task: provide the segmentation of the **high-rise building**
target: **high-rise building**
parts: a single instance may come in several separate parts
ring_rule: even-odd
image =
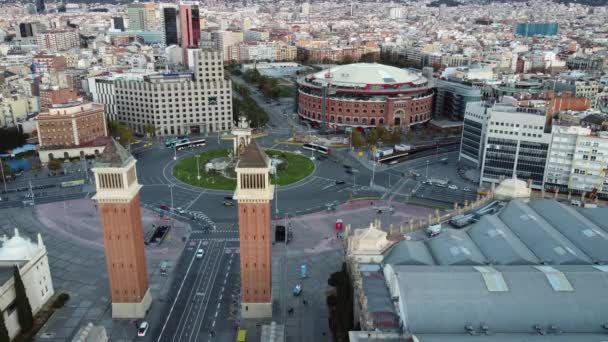
[[[44,12],[46,8],[44,0],[35,0],[36,13],[40,14],[44,13]]]
[[[442,79],[436,81],[435,86],[436,96],[435,94],[434,113],[434,118],[449,118],[453,120],[462,120],[465,115],[467,103],[481,100],[481,87],[471,82],[462,81],[453,79],[441,80]]]
[[[606,165],[608,165],[608,136],[607,132],[592,133],[591,129],[575,126],[568,127],[562,126],[554,126],[553,134],[545,176],[545,187],[565,192],[579,193],[597,191],[600,196],[604,197],[608,196],[608,175],[606,171]]]
[[[551,128],[547,124],[544,101],[531,101],[519,102],[513,98],[503,98],[503,102],[494,104],[486,110],[488,116],[485,128],[485,139],[482,150],[480,185],[484,183],[499,183],[502,179],[516,177],[530,182],[531,188],[542,189],[545,169],[551,141]],[[463,128],[463,137],[466,132]]]
[[[155,3],[151,2],[146,2],[144,3],[133,3],[129,4],[127,8],[127,12],[129,23],[129,31],[152,31],[157,30],[158,27],[156,18],[155,7]]]
[[[190,72],[171,74],[157,74],[136,76],[124,74],[89,79],[90,88],[97,100],[108,106],[110,114],[115,113],[115,119],[128,125],[136,132],[144,133],[144,126],[149,123],[155,125],[160,135],[175,135],[224,131],[232,128],[232,96],[231,81],[224,76],[223,61],[221,53],[212,50],[188,49]]]
[[[163,46],[180,45],[179,34],[180,25],[178,25],[179,17],[178,6],[173,4],[164,4],[161,8],[161,20],[162,42]]]
[[[112,25],[113,29],[121,31],[123,31],[125,30],[124,19],[123,17],[118,16],[116,17],[112,17]]]
[[[112,139],[106,146],[102,154],[98,157],[93,170],[95,175],[96,193],[94,198],[99,206],[99,213],[103,231],[105,251],[112,301],[112,318],[143,318],[151,304],[152,298],[150,293],[143,239],[144,235],[141,219],[139,192],[142,186],[137,181],[136,160],[121,145]]]
[[[526,23],[520,23],[516,24],[515,30],[517,35],[529,37],[537,35],[546,36],[553,36],[558,34],[558,23],[533,23],[530,22]]]
[[[237,187],[233,198],[238,201],[241,278],[241,313],[244,318],[272,317],[272,281],[271,270],[272,266],[271,257],[271,204],[274,186],[270,183],[270,171],[271,163],[269,158],[255,141],[251,141],[245,148],[238,161],[235,170],[237,174]]]
[[[183,51],[183,64],[188,65],[188,59],[187,49],[198,48],[201,34],[200,29],[200,18],[198,2],[182,2],[179,7],[180,28],[181,34],[181,44]]]
[[[40,32],[36,36],[36,42],[38,46],[41,50],[52,51],[58,51],[67,50],[76,47],[80,47],[80,38],[77,30],[57,29]]]

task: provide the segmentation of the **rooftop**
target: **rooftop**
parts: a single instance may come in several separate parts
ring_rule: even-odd
[[[328,70],[324,70],[313,75],[316,80],[325,80],[325,76],[329,71],[332,75],[331,82],[332,85],[341,86],[358,86],[370,84],[375,84],[379,85],[388,84],[397,84],[412,83],[412,85],[422,85],[427,83],[427,79],[422,76],[418,75],[407,70],[376,63],[356,63],[354,64],[342,65],[334,67]]]
[[[95,163],[95,167],[122,167],[135,158],[121,145],[114,139],[110,139],[106,145],[104,150],[99,157]]]
[[[257,143],[254,139],[246,147],[237,164],[236,168],[265,168],[269,167],[269,158]]]

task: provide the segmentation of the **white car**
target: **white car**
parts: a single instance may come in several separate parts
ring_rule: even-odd
[[[204,250],[202,249],[198,249],[196,253],[196,258],[198,259],[202,259],[204,255]]]
[[[148,322],[144,321],[142,322],[141,322],[138,328],[138,332],[137,333],[138,337],[142,337],[146,336],[147,331],[149,327],[149,326]]]
[[[175,211],[180,214],[184,214],[185,212],[185,210],[180,207],[177,207]]]
[[[448,188],[452,190],[458,190],[458,187],[456,185],[452,184],[453,185],[449,185]]]

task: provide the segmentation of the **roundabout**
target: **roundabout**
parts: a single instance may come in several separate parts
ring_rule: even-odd
[[[235,161],[233,157],[231,149],[215,149],[205,151],[183,159],[179,160],[173,170],[173,176],[180,181],[190,185],[206,189],[217,190],[234,190],[236,187],[236,180],[234,172]],[[267,149],[265,151],[272,161],[275,172],[271,175],[273,183],[283,187],[300,181],[312,175],[315,169],[313,162],[308,158],[298,154],[290,152],[277,150]]]

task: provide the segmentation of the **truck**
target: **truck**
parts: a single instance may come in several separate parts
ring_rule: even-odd
[[[427,227],[426,232],[429,237],[433,237],[439,235],[441,232],[441,224],[434,224],[436,225],[431,225]]]
[[[451,224],[456,228],[460,228],[464,227],[468,225],[474,221],[474,215],[472,214],[468,214],[464,215],[459,215],[452,218],[449,222]]]
[[[410,146],[412,145],[402,144],[397,144],[394,146],[394,150],[398,152],[403,152],[410,151],[412,147]]]
[[[376,159],[388,156],[393,154],[396,151],[392,148],[384,148],[382,149],[378,149],[375,154],[375,157]]]

